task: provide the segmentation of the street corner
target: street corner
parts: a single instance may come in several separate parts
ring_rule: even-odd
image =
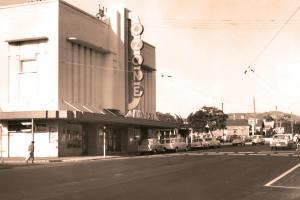
[[[264,185],[264,186],[269,187],[287,189],[295,189],[300,190],[300,163],[298,164],[286,171],[280,175],[276,177],[273,177],[275,178]]]

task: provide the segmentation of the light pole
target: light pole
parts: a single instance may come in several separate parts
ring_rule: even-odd
[[[2,146],[2,127],[0,124],[0,149],[1,153],[0,151],[1,155],[1,162],[3,165],[4,161],[3,156],[2,151],[3,153]]]
[[[103,156],[105,159],[106,155],[106,126],[103,126]]]

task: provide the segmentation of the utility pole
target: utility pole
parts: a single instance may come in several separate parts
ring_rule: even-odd
[[[254,112],[254,116],[256,116],[256,111],[255,98],[253,98],[253,102]]]
[[[103,133],[103,156],[105,159],[106,155],[106,126],[103,126],[103,131],[102,129]]]
[[[276,111],[275,109],[275,123],[276,129],[278,127],[277,114],[277,104],[275,107]]]
[[[34,120],[32,117],[31,122],[31,131],[32,137],[32,141],[34,141]]]
[[[293,131],[294,133],[293,128],[293,123],[294,125],[293,121],[292,112],[291,113],[291,128],[292,134],[294,134]]]
[[[255,135],[255,131],[256,117],[256,111],[255,98],[253,98],[253,102],[254,114],[254,120],[252,126],[252,135]]]
[[[3,156],[2,143],[2,134],[3,134],[2,130],[2,126],[0,124],[0,147],[1,153],[0,151],[1,155],[1,162],[3,165],[4,161]]]
[[[222,128],[223,138],[222,136],[223,141],[225,136],[224,129],[224,128]],[[222,111],[224,115],[224,106],[222,101]]]

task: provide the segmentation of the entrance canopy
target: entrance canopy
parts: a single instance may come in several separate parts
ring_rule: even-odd
[[[9,112],[0,112],[0,121],[21,120],[35,119],[44,120],[42,119],[49,120],[67,120],[79,122],[93,123],[115,124],[120,125],[135,125],[156,128],[177,128],[179,125],[176,123],[162,121],[156,120],[145,119],[111,115],[107,114],[94,113],[86,112],[74,111],[62,110],[57,111],[31,111]]]

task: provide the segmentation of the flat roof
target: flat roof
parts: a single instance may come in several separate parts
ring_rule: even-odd
[[[6,9],[16,7],[26,6],[31,5],[42,4],[54,2],[58,2],[59,4],[63,4],[79,12],[96,20],[103,23],[103,24],[107,24],[105,22],[99,19],[95,16],[73,5],[63,0],[45,0],[39,1],[25,2],[25,0],[24,1],[24,3],[13,3],[2,6],[0,6],[0,9]]]

